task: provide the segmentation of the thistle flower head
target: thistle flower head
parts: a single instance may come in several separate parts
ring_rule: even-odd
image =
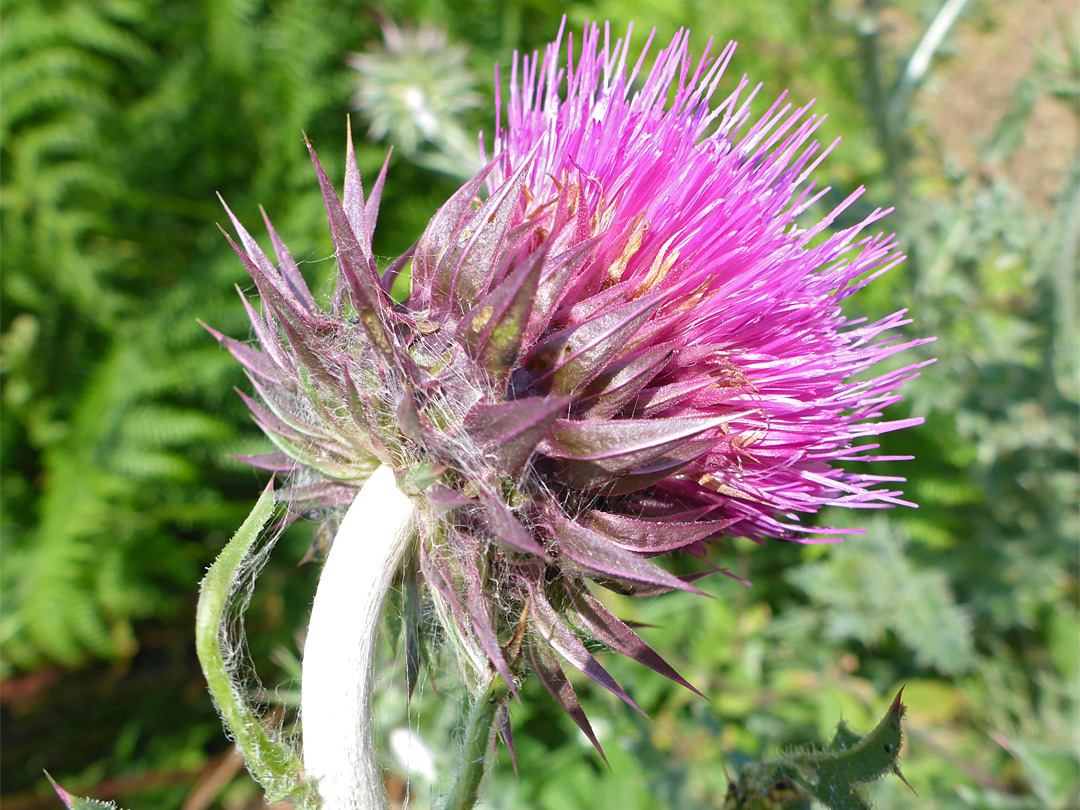
[[[249,460],[268,469],[296,472],[289,496],[301,503],[346,503],[376,464],[389,464],[416,504],[421,536],[405,574],[407,589],[431,601],[475,678],[496,670],[511,684],[525,663],[595,743],[560,658],[634,705],[581,642],[588,635],[689,687],[681,677],[590,592],[588,580],[629,595],[697,589],[652,559],[679,550],[699,555],[725,535],[813,542],[832,532],[802,523],[826,505],[885,507],[903,502],[890,481],[848,469],[874,458],[872,436],[914,423],[879,419],[917,365],[873,376],[872,366],[906,347],[895,330],[909,321],[901,311],[875,322],[848,322],[841,308],[848,295],[901,260],[890,237],[866,234],[883,212],[826,237],[825,231],[855,194],[813,227],[798,218],[821,194],[808,179],[827,151],[812,139],[822,119],[780,100],[753,120],[745,78],[723,101],[713,99],[734,46],[694,61],[684,31],[650,61],[648,46],[629,69],[629,38],[611,43],[607,30],[589,26],[578,43],[513,62],[506,118],[495,135],[495,158],[440,209],[412,249],[380,273],[370,248],[386,167],[365,199],[350,142],[343,198],[339,198],[313,154],[341,270],[331,306],[320,309],[272,227],[276,267],[234,217],[242,257],[263,299],[261,314],[247,304],[259,348],[218,336],[247,369],[261,402],[248,400],[255,419],[281,452]],[[387,292],[400,272],[412,274],[409,298],[396,305]]]

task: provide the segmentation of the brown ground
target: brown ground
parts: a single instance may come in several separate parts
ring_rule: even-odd
[[[996,165],[985,163],[985,150],[1013,103],[1019,87],[1025,80],[1046,81],[1054,75],[1039,67],[1040,61],[1065,64],[1065,42],[1076,42],[1080,26],[1080,2],[1069,0],[974,0],[965,9],[931,68],[929,80],[916,92],[912,110],[945,157],[956,163],[965,174],[1002,173],[1034,205],[1044,207],[1064,190],[1070,164],[1080,150],[1080,129],[1075,109],[1076,99],[1067,100],[1041,91],[1026,123],[1019,146]],[[909,44],[900,52],[910,52],[927,22],[893,13],[891,17],[892,36]]]

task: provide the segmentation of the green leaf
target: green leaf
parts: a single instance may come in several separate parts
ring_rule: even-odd
[[[118,810],[117,805],[113,802],[105,802],[97,800],[75,796],[69,793],[60,786],[51,776],[48,772],[44,772],[63,803],[70,810]]]
[[[906,538],[897,526],[879,521],[867,535],[834,548],[826,560],[806,565],[789,575],[793,582],[805,590],[818,608],[828,639],[839,641],[853,639],[872,647],[884,640],[886,633],[892,631],[915,655],[916,663],[950,675],[970,670],[975,661],[970,617],[955,601],[946,576],[939,570],[917,567],[905,553]]]
[[[273,739],[244,699],[241,689],[225,661],[224,649],[229,603],[244,586],[247,562],[262,530],[270,518],[274,508],[273,481],[264,491],[251,513],[208,571],[201,584],[196,623],[196,647],[199,660],[216,705],[249,770],[266,792],[267,800],[273,802],[289,797],[295,799],[301,807],[315,806],[310,790],[300,784],[300,760],[291,748]]]
[[[868,810],[870,805],[861,794],[860,787],[893,772],[906,783],[899,769],[898,762],[902,741],[902,723],[905,707],[901,701],[902,688],[883,718],[869,733],[860,737],[841,721],[833,739],[827,747],[810,746],[767,761],[750,765],[730,787],[725,806],[726,810],[762,810],[802,803],[812,797],[833,810]]]

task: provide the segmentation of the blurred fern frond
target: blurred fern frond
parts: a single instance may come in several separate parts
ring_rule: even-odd
[[[321,246],[320,206],[310,191],[310,166],[300,140],[302,129],[326,143],[340,142],[349,72],[341,56],[371,25],[343,25],[358,10],[322,0],[287,0],[271,9],[257,0],[185,5],[149,0],[74,0],[64,3],[13,0],[3,6],[0,148],[3,259],[2,290],[2,436],[3,622],[3,668],[131,655],[136,647],[133,619],[166,615],[193,592],[199,573],[246,510],[255,482],[228,454],[249,452],[261,445],[230,389],[243,382],[233,362],[196,323],[198,317],[242,338],[247,334],[233,285],[245,282],[213,224],[221,215],[213,194],[220,190],[239,211],[254,209],[255,199],[280,212],[279,227],[311,251]],[[373,172],[384,155],[374,149],[359,154],[362,168]]]

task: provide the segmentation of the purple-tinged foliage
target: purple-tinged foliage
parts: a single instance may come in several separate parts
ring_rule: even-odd
[[[248,370],[262,404],[248,400],[255,419],[281,451],[247,460],[269,470],[295,469],[291,498],[304,505],[342,503],[380,463],[390,465],[417,508],[421,539],[406,569],[406,592],[432,603],[476,682],[495,670],[511,684],[527,666],[595,744],[596,739],[555,654],[634,706],[580,640],[585,634],[692,689],[669,665],[590,593],[587,580],[631,595],[697,589],[649,559],[679,549],[698,556],[724,536],[823,542],[822,530],[801,523],[827,505],[875,508],[905,503],[887,478],[854,473],[847,467],[875,459],[865,439],[918,421],[880,421],[918,365],[871,376],[875,364],[922,341],[900,341],[903,311],[872,323],[846,320],[841,306],[849,295],[902,260],[891,237],[864,234],[885,212],[828,236],[823,232],[858,195],[852,195],[817,225],[804,227],[798,217],[823,194],[808,178],[828,151],[811,139],[822,119],[781,99],[752,124],[745,79],[719,104],[711,101],[735,46],[694,62],[683,31],[645,69],[647,49],[627,72],[629,44],[592,25],[562,63],[559,40],[541,57],[514,58],[506,123],[495,135],[495,158],[440,209],[414,247],[380,276],[370,245],[386,167],[366,201],[350,142],[341,199],[313,155],[341,270],[329,312],[318,307],[284,245],[271,228],[276,267],[233,216],[240,254],[262,297],[262,312],[248,309],[261,351],[213,333]],[[414,681],[422,611],[414,607],[406,635]],[[387,293],[399,272],[412,272],[408,299],[395,304]],[[512,745],[504,717],[499,732]]]

